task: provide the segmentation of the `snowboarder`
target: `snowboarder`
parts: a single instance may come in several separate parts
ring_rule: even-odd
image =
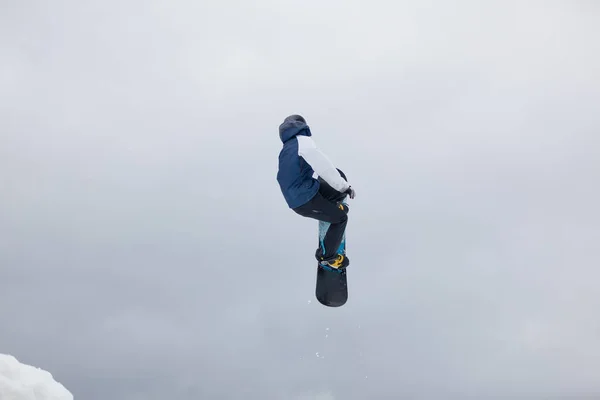
[[[311,136],[311,131],[304,118],[299,115],[289,115],[279,127],[279,134],[283,147],[279,155],[279,167],[277,177],[282,193],[289,207],[299,215],[321,221],[329,222],[330,226],[320,247],[316,251],[315,256],[320,263],[335,268],[345,268],[350,264],[347,257],[337,253],[345,231],[348,220],[348,207],[338,202],[332,200],[331,188],[341,197],[347,195],[353,200],[355,196],[355,191],[341,175],[339,171],[325,154],[319,150]],[[320,180],[328,184],[329,188],[321,184]],[[315,172],[319,179],[314,179]]]

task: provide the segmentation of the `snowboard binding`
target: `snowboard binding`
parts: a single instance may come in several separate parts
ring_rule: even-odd
[[[344,253],[338,253],[335,258],[328,260],[324,260],[322,254],[322,250],[319,246],[319,248],[316,252],[316,257],[319,263],[319,267],[325,268],[329,270],[335,270],[340,271],[346,269],[349,265],[349,260]]]

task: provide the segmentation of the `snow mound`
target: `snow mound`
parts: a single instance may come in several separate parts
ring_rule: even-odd
[[[73,400],[73,395],[61,384],[55,381],[50,373],[44,370],[31,366],[20,363],[15,357],[8,355],[0,354],[0,400]]]

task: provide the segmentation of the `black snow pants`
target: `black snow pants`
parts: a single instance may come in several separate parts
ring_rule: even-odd
[[[340,209],[339,203],[347,195],[337,191],[322,181],[319,191],[308,203],[293,209],[299,215],[321,221],[329,222],[331,224],[324,238],[323,243],[326,253],[322,255],[324,260],[329,260],[337,257],[337,251],[341,243],[348,220],[347,214],[348,210],[347,205]],[[318,256],[319,251],[318,249],[316,256]]]

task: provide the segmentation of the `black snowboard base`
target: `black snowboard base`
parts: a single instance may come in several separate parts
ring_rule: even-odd
[[[346,268],[338,270],[326,266],[324,267],[318,264],[317,268],[316,289],[315,294],[318,301],[323,305],[330,307],[339,307],[345,304],[348,298],[347,275]]]

